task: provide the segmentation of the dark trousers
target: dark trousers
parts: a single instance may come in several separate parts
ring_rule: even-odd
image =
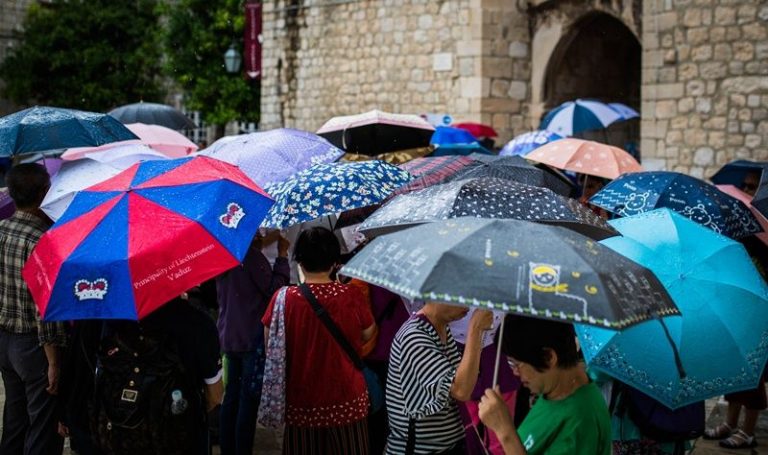
[[[55,397],[47,393],[48,381],[47,373],[48,363],[43,348],[39,346],[37,334],[13,334],[0,330],[0,368],[5,390],[5,402],[3,412],[3,430],[0,442],[0,455],[50,455],[61,454],[63,449],[63,439],[57,433],[58,420]]]
[[[222,455],[252,455],[254,436],[263,380],[265,357],[263,347],[259,346],[255,351],[236,353],[226,353],[226,375],[227,381],[220,417],[220,445]]]

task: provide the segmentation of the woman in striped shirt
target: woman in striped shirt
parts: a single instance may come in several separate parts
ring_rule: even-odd
[[[468,312],[468,308],[432,302],[428,302],[415,316],[406,322],[396,335],[392,348],[386,390],[386,401],[390,424],[386,454],[464,454],[464,431],[456,404],[454,400],[465,401],[470,398],[478,376],[483,332],[492,328],[492,313],[484,310],[475,311],[470,320],[466,346],[462,357],[447,324],[463,318]]]

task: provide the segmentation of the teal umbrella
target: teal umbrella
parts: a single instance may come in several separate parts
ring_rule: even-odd
[[[757,386],[768,356],[768,286],[758,273],[742,245],[668,209],[660,209],[609,222],[623,235],[600,241],[606,246],[653,271],[666,288],[683,316],[666,318],[663,325],[660,321],[648,321],[621,331],[617,331],[577,324],[576,328],[586,360],[590,367],[603,372],[639,390],[673,409],[726,393],[752,389]]]

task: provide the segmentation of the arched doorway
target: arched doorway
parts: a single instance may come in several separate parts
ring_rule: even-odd
[[[620,102],[640,112],[641,62],[641,44],[630,29],[619,20],[607,13],[591,13],[576,21],[561,38],[550,57],[545,74],[543,92],[544,112],[564,102],[580,98],[596,99],[605,102]],[[578,136],[605,142],[636,153],[639,142],[639,118],[615,123],[606,130],[584,132]]]

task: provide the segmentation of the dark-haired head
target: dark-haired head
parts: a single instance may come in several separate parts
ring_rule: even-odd
[[[335,235],[329,229],[322,227],[313,227],[301,232],[294,246],[293,259],[300,264],[304,271],[311,273],[317,273],[329,271],[339,262],[340,256],[340,245]]]
[[[38,209],[50,186],[50,177],[44,166],[34,163],[27,163],[15,166],[11,168],[6,176],[9,194],[18,209],[23,210]]]
[[[505,326],[501,348],[504,353],[518,361],[527,363],[540,372],[547,370],[553,367],[564,369],[576,366],[580,361],[575,339],[575,332],[571,324],[512,315],[506,315]],[[556,357],[556,362],[552,362]]]

